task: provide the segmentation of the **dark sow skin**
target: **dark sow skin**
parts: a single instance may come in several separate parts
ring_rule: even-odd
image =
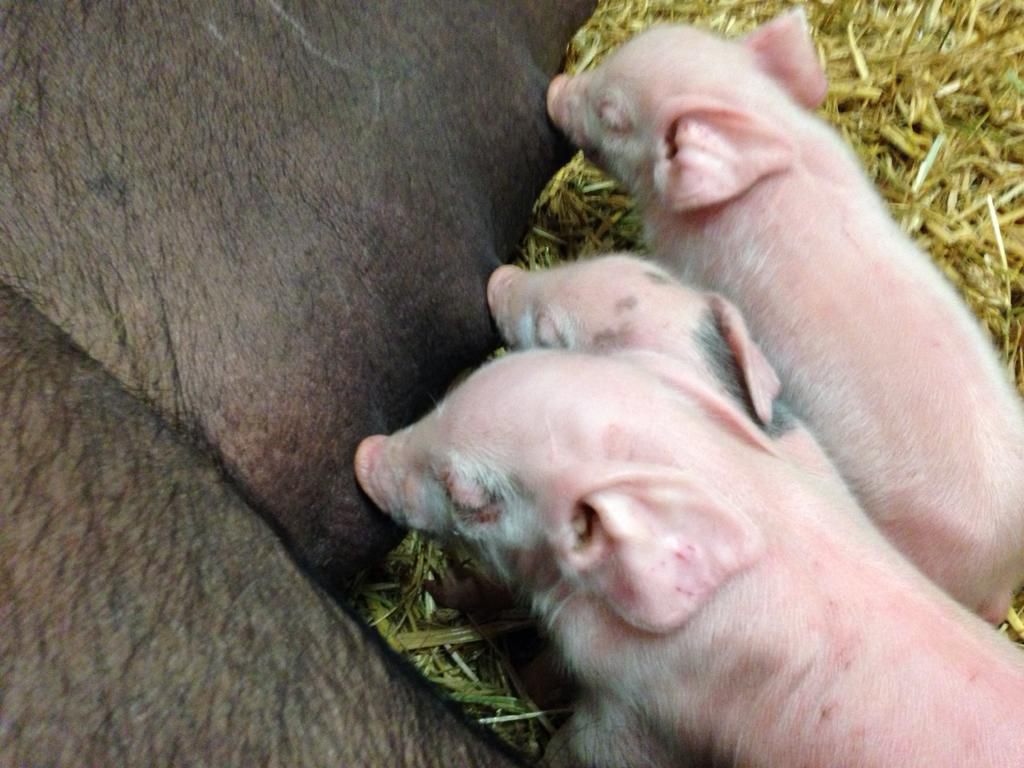
[[[167,422],[210,448],[247,501],[273,521],[297,554],[328,579],[342,579],[395,543],[396,531],[356,490],[350,461],[359,437],[395,429],[417,417],[455,372],[480,360],[495,343],[484,299],[484,282],[522,233],[532,200],[563,154],[545,114],[545,88],[573,28],[584,20],[590,2],[446,0],[355,3],[315,0],[84,2],[0,4],[0,275]]]
[[[126,766],[191,765],[416,766],[511,765],[515,763],[466,728],[435,698],[413,683],[362,626],[301,574],[271,531],[240,499],[205,458],[180,440],[25,302],[0,288],[0,612],[0,766]]]
[[[544,91],[572,29],[584,20],[590,2],[288,2],[0,2],[0,765],[233,765],[446,766],[511,764],[503,752],[459,722],[347,612],[297,568],[280,539],[324,580],[338,583],[391,545],[396,533],[356,492],[350,462],[357,439],[408,423],[459,368],[478,360],[494,342],[484,299],[484,279],[520,236],[532,199],[564,154],[544,114]]]

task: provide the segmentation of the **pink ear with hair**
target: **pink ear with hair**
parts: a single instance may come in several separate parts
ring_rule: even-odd
[[[725,341],[732,351],[755,412],[762,425],[771,423],[773,416],[773,405],[781,390],[781,383],[776,372],[750,335],[741,313],[731,302],[717,294],[710,294],[709,299],[710,307]]]
[[[632,626],[649,632],[666,633],[677,629],[710,600],[722,585],[752,565],[759,557],[763,548],[761,536],[750,520],[738,510],[682,479],[678,470],[670,467],[651,467],[599,473],[577,500],[574,528],[579,537],[575,545],[566,555],[567,564],[578,572],[584,584],[604,598],[611,609]]]
[[[755,56],[761,69],[782,85],[798,103],[809,109],[814,109],[821,105],[827,93],[828,83],[809,32],[804,8],[797,8],[781,15],[751,32],[742,42]]]
[[[741,108],[723,103],[712,98],[682,96],[668,102],[656,122],[663,128],[659,141],[654,168],[654,186],[663,203],[671,209],[679,212],[698,209],[728,201],[744,193],[763,178],[787,169],[794,153],[788,138],[758,116]]]

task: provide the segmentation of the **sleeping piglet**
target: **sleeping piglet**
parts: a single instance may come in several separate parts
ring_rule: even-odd
[[[510,349],[558,348],[599,353],[627,349],[643,349],[664,352],[687,366],[739,403],[788,456],[816,472],[836,472],[816,440],[794,416],[780,396],[781,385],[778,376],[750,334],[742,315],[732,303],[719,294],[695,290],[681,283],[660,266],[628,253],[612,253],[537,271],[525,271],[509,264],[498,268],[491,274],[487,289],[488,304],[502,338]]]
[[[944,277],[896,225],[853,154],[831,127],[810,112],[823,101],[828,86],[801,11],[784,14],[736,43],[685,25],[654,28],[632,39],[592,72],[554,79],[547,94],[550,116],[566,133],[635,194],[643,210],[647,237],[656,259],[691,284],[720,291],[736,302],[784,383],[787,398],[819,438],[868,512],[895,544],[959,601],[992,621],[1004,618],[1012,590],[1024,580],[1024,409],[983,330]]]
[[[398,522],[443,538],[458,537],[474,546],[498,576],[526,592],[583,691],[576,712],[553,743],[587,766],[714,765],[886,768],[1024,765],[1024,710],[1014,705],[1024,685],[1024,657],[905,561],[856,508],[856,502],[838,477],[810,473],[782,456],[744,411],[689,366],[658,352],[628,351],[599,356],[559,350],[533,350],[508,355],[475,372],[420,422],[391,436],[364,439],[355,457],[356,477],[372,499]]]

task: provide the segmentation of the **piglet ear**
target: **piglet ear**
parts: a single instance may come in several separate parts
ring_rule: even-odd
[[[750,336],[742,315],[732,302],[717,294],[710,294],[709,301],[712,313],[724,340],[732,352],[756,415],[763,425],[771,424],[773,417],[773,405],[781,390],[781,383],[776,372],[757,345]]]
[[[657,125],[663,126],[658,143],[654,169],[654,184],[656,192],[667,207],[678,212],[697,209],[725,202],[742,194],[764,177],[784,170],[791,164],[792,148],[786,137],[757,116],[739,107],[731,106],[709,98],[684,96],[670,101],[659,116]]]
[[[628,623],[646,632],[665,633],[678,629],[711,598],[722,585],[753,564],[764,549],[759,532],[743,513],[681,478],[679,471],[669,467],[653,467],[620,474],[612,470],[610,477],[578,498],[573,526],[577,538],[566,559],[590,590],[604,597],[610,607]]]
[[[773,20],[756,29],[743,40],[743,45],[753,52],[761,69],[782,85],[798,103],[809,109],[814,109],[821,105],[827,93],[828,83],[809,32],[806,16],[803,8],[797,8],[780,15]]]

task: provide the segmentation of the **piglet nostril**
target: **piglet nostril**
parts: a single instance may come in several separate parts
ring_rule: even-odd
[[[386,509],[377,478],[379,460],[383,445],[387,438],[383,435],[373,435],[362,440],[357,448],[354,459],[355,472],[358,483],[364,491],[374,502],[379,507]]]

